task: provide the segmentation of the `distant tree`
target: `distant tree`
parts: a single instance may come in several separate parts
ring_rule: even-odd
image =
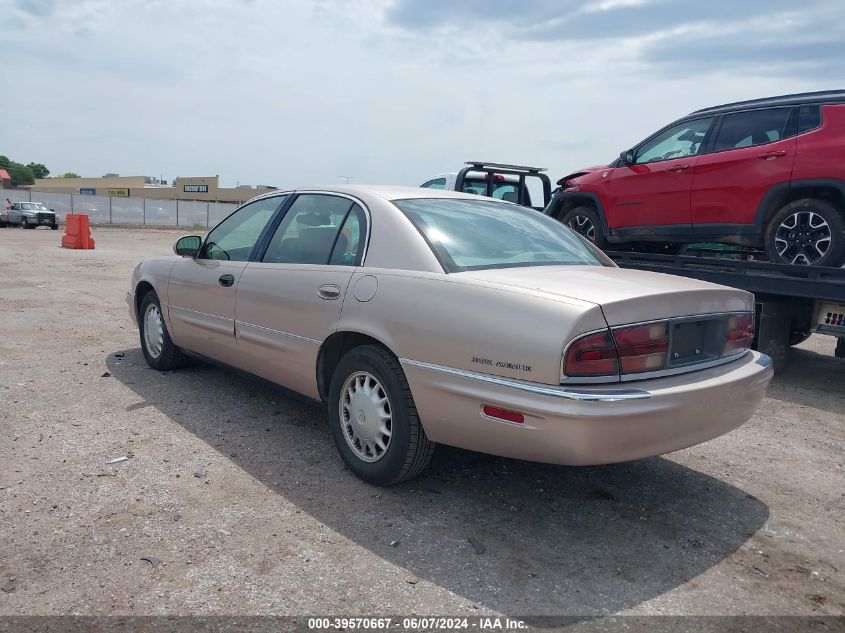
[[[27,165],[32,171],[36,179],[40,179],[47,178],[50,172],[48,168],[44,165],[39,163],[34,163],[32,162]]]
[[[12,162],[8,157],[4,155],[0,155],[0,169],[9,169],[11,166]]]
[[[35,176],[32,170],[29,166],[14,162],[12,162],[8,170],[11,177],[12,183],[13,186],[28,185],[34,184]]]
[[[81,177],[77,174],[73,172],[67,172],[62,174],[58,177],[63,178],[79,178]]]

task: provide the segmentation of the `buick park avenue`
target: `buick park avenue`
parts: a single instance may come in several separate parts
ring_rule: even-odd
[[[176,242],[173,256],[148,258],[135,268],[127,298],[130,317],[139,325],[141,348],[148,364],[159,371],[177,368],[190,356],[206,358],[271,381],[326,406],[330,432],[342,459],[355,474],[372,484],[389,485],[417,476],[427,465],[438,443],[514,458],[567,465],[604,464],[664,454],[715,438],[741,425],[753,415],[772,376],[771,359],[750,349],[754,333],[754,302],[751,293],[674,276],[618,268],[592,244],[553,218],[512,203],[456,192],[400,187],[335,186],[326,188],[269,193],[241,206],[203,237],[186,235]]]

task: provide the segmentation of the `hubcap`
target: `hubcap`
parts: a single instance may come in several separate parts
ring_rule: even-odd
[[[811,265],[821,260],[828,251],[832,242],[832,232],[830,227],[823,217],[811,211],[799,211],[784,219],[777,229],[775,235],[775,248],[778,255],[783,261],[790,264]]]
[[[574,215],[568,220],[567,225],[568,226],[592,242],[594,242],[596,237],[596,230],[594,224],[590,218],[582,215]]]
[[[340,421],[346,442],[360,460],[367,462],[376,462],[386,454],[390,443],[392,432],[392,417],[390,404],[386,392],[378,380],[368,372],[356,372],[348,377],[342,388],[339,406]]]
[[[164,326],[160,311],[157,305],[152,303],[147,306],[144,316],[144,341],[147,352],[154,358],[158,358],[162,351],[164,340]]]

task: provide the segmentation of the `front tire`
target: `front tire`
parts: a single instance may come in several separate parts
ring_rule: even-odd
[[[420,421],[404,372],[395,357],[381,347],[369,345],[355,348],[342,357],[335,370],[331,382],[328,401],[330,430],[338,451],[348,468],[361,479],[374,485],[389,486],[410,479],[420,474],[430,462],[435,446],[427,437]]]
[[[580,234],[599,248],[603,249],[607,246],[602,230],[602,225],[597,210],[589,206],[579,206],[566,213],[561,220],[562,223],[574,231]]]
[[[51,230],[56,230],[58,229],[58,225],[56,224],[52,224],[51,226]]]
[[[139,331],[142,351],[147,363],[151,368],[161,371],[176,369],[184,365],[188,359],[185,355],[172,341],[163,318],[159,299],[153,290],[143,296],[139,312]]]
[[[837,208],[822,200],[809,198],[792,202],[781,208],[771,219],[766,228],[764,236],[766,254],[772,262],[784,264],[820,266],[839,266],[845,257],[845,221]]]
[[[27,229],[31,228],[27,219],[25,217],[21,219],[21,228],[23,229]]]

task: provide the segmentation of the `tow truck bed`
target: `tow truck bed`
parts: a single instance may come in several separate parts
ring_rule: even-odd
[[[755,294],[758,322],[756,348],[774,357],[776,368],[784,369],[787,347],[815,332],[838,337],[836,356],[845,357],[845,268],[837,268],[785,265],[764,262],[714,257],[615,251],[606,251],[607,255],[621,267],[679,275],[746,290]]]

